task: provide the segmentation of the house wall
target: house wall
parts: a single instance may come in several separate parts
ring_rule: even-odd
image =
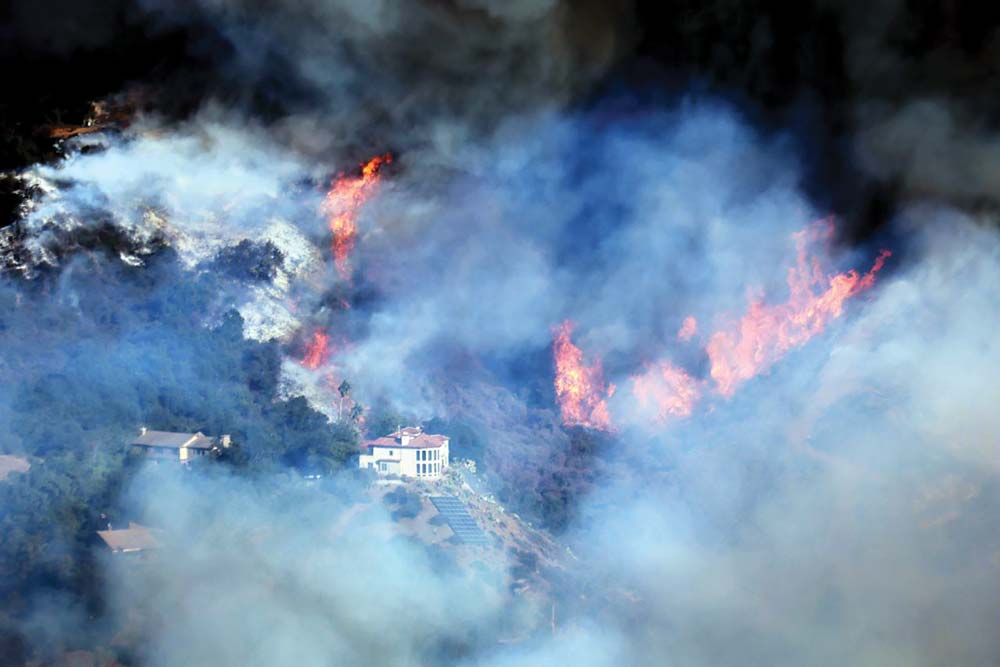
[[[439,479],[447,468],[449,464],[449,455],[448,442],[446,441],[440,448],[412,449],[397,447],[371,447],[372,455],[365,454],[359,455],[359,468],[368,468],[370,464],[380,474],[398,474],[402,476],[420,479]],[[379,470],[379,464],[383,461],[391,462],[385,471]]]
[[[207,450],[184,447],[162,447],[133,445],[134,448],[141,451],[145,457],[160,460],[188,461],[207,455]]]
[[[167,459],[178,460],[178,449],[176,448],[146,446],[134,446],[139,450],[148,458],[159,459]]]

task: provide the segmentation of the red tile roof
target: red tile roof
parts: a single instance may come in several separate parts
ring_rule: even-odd
[[[449,441],[447,436],[432,434],[424,434],[412,435],[406,431],[410,429],[403,429],[404,434],[410,435],[410,439],[406,445],[401,444],[400,440],[395,436],[399,431],[389,435],[361,443],[361,449],[367,449],[371,447],[387,447],[405,449],[439,448]]]

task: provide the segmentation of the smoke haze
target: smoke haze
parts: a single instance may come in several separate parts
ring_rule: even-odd
[[[992,665],[1000,659],[994,627],[1000,608],[1000,419],[997,415],[1000,317],[995,115],[980,82],[993,81],[996,30],[968,29],[971,9],[815,4],[787,15],[721,1],[696,12],[681,3],[672,22],[653,23],[645,6],[594,2],[266,3],[204,0],[186,11],[154,0],[108,12],[154,39],[185,34],[185,55],[212,64],[199,74],[167,66],[127,125],[66,140],[46,160],[26,148],[16,172],[17,221],[0,229],[0,413],[2,452],[31,457],[32,471],[4,482],[3,527],[20,546],[27,508],[61,497],[45,535],[2,564],[5,575],[30,579],[0,620],[26,639],[24,651],[54,662],[59,651],[107,646],[126,665],[466,665]],[[527,569],[514,546],[477,557],[409,536],[353,469],[357,436],[336,400],[344,379],[369,418],[441,425],[477,464],[488,493],[526,524],[555,536],[561,556]],[[728,395],[716,382],[707,348],[712,332],[738,328],[749,304],[788,300],[798,232],[830,215],[838,231],[810,255],[823,279],[852,270],[865,275],[885,247],[893,252],[869,290],[858,290],[812,339],[793,346]],[[233,434],[245,459],[185,473],[130,467],[116,451],[140,425]],[[566,320],[586,364],[598,369],[613,428],[595,430],[562,424],[553,378],[553,338]],[[348,274],[335,268],[323,199],[337,178],[354,178],[366,159],[392,153],[357,218]],[[79,535],[92,535],[98,521],[154,525],[164,549],[141,568],[101,553],[79,566]],[[55,60],[117,44],[107,18],[84,36],[60,23],[41,36],[32,13],[19,9],[6,32]],[[664,362],[697,382],[700,401],[689,411],[654,420],[632,392],[636,376]],[[330,349],[312,369],[302,361],[314,331],[330,335]],[[788,29],[816,18],[811,52]],[[99,485],[102,505],[85,503],[82,489]],[[66,484],[45,476],[66,468],[80,479]],[[306,485],[301,475],[321,468],[323,481]],[[786,54],[792,73],[773,64]]]

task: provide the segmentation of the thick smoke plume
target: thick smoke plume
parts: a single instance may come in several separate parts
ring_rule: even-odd
[[[633,93],[625,58],[634,42],[652,56],[632,11],[595,2],[258,3],[205,0],[186,13],[146,0],[132,13],[157,33],[208,30],[219,85],[198,90],[193,110],[140,108],[128,125],[67,140],[60,159],[26,166],[15,175],[25,190],[16,223],[0,229],[0,412],[2,452],[30,455],[33,469],[4,483],[3,527],[19,550],[2,565],[8,578],[30,581],[1,621],[29,643],[18,650],[55,661],[61,651],[107,646],[137,665],[554,665],[988,665],[1000,660],[991,624],[1000,610],[1000,566],[997,390],[1000,259],[992,180],[995,135],[976,97],[949,96],[933,76],[922,91],[910,86],[927,64],[989,51],[990,36],[958,36],[949,50],[907,60],[910,9],[897,2],[864,13],[847,6],[812,8],[846,44],[834,70],[855,94],[820,112],[802,101],[803,125],[784,124],[794,113],[760,114],[772,86],[731,96],[733,57],[723,46],[703,57],[704,80],[665,100]],[[508,511],[557,537],[559,557],[529,566],[515,547],[475,558],[407,536],[354,474],[356,431],[404,420],[442,427]],[[205,469],[180,473],[138,466],[116,451],[139,425],[232,433],[239,450]],[[759,345],[752,363],[727,384],[713,373],[715,333],[762,341],[747,304],[796,322],[791,343]],[[137,568],[82,547],[78,536],[133,519],[154,527],[164,547],[155,564]],[[748,77],[773,56],[780,23],[762,10],[746,47]],[[839,276],[854,276],[824,320],[796,300],[796,277],[821,292]],[[727,14],[719,4],[662,29],[684,40]],[[893,200],[876,227],[861,219],[874,190]],[[796,81],[793,96],[835,95],[836,84]],[[555,380],[566,352],[584,389]],[[59,521],[35,521],[30,509],[53,499]],[[796,242],[821,235],[805,261]],[[837,130],[817,140],[813,128],[833,120]],[[85,504],[83,490],[100,487],[101,499]]]

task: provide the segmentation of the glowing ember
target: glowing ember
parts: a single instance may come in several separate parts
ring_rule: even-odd
[[[666,361],[662,361],[654,365],[648,365],[645,372],[641,375],[633,377],[633,392],[643,413],[649,414],[656,420],[664,422],[672,418],[688,417],[702,394],[697,380],[683,370]]]
[[[330,336],[320,329],[316,329],[312,337],[307,346],[306,353],[301,362],[304,367],[314,370],[326,364],[332,354],[330,347]]]
[[[887,250],[882,251],[869,271],[862,276],[853,270],[825,278],[818,259],[807,254],[810,242],[829,239],[834,229],[830,221],[823,221],[793,235],[797,249],[797,264],[788,272],[789,297],[785,303],[768,305],[759,296],[751,299],[747,311],[733,328],[713,333],[706,348],[711,364],[711,374],[720,393],[727,397],[733,394],[738,385],[766,370],[792,348],[801,346],[824,329],[827,323],[842,314],[844,301],[874,285],[875,276],[891,253]]]
[[[691,339],[697,332],[697,320],[692,316],[687,316],[684,320],[681,327],[678,332],[677,337],[679,341],[685,342]]]
[[[332,235],[331,247],[336,268],[341,277],[345,279],[350,275],[349,257],[357,241],[357,227],[356,222],[359,209],[373,194],[380,178],[379,171],[382,165],[392,161],[390,153],[373,158],[363,165],[360,177],[339,176],[332,185],[325,198],[322,208],[323,213],[328,217],[328,225]]]
[[[614,394],[614,385],[605,385],[599,360],[589,367],[584,364],[582,351],[571,342],[572,323],[568,320],[556,329],[553,349],[556,375],[554,384],[564,426],[578,425],[601,430],[611,430],[611,422],[606,399]]]

